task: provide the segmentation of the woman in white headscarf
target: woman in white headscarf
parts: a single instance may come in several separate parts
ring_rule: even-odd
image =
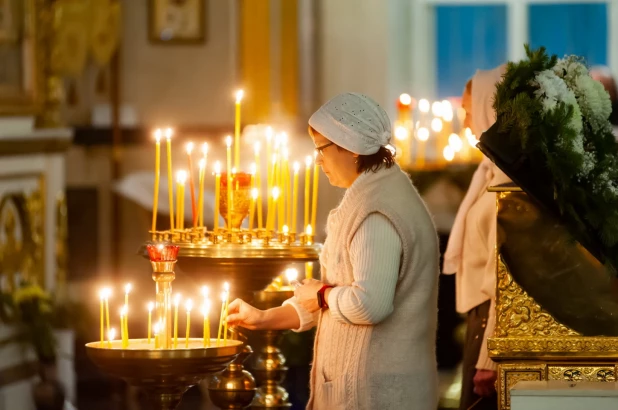
[[[484,158],[476,170],[467,193],[459,208],[449,239],[444,258],[443,272],[447,274],[456,274],[456,306],[458,313],[467,314],[467,329],[464,350],[462,389],[460,409],[497,409],[497,399],[494,385],[496,378],[496,364],[488,357],[487,338],[491,336],[495,327],[496,243],[496,202],[495,194],[487,192],[488,187],[510,182],[509,178],[487,158]],[[495,122],[496,116],[492,106],[496,85],[500,81],[506,67],[502,65],[492,70],[484,71],[479,70],[467,84],[462,101],[463,107],[466,111],[465,126],[470,127],[473,133],[479,136]]]
[[[295,292],[295,296],[278,308],[261,311],[240,300],[231,303],[228,322],[251,329],[289,329],[304,331],[317,326],[311,375],[311,395],[307,408],[313,410],[355,410],[400,409],[435,410],[437,406],[437,375],[435,353],[435,340],[437,316],[437,293],[439,255],[437,235],[429,213],[409,178],[395,163],[392,152],[386,147],[391,137],[391,123],[385,111],[371,99],[360,94],[346,93],[334,98],[319,109],[309,120],[309,130],[317,151],[316,160],[332,185],[348,189],[338,207],[330,212],[327,223],[327,237],[320,257],[322,280],[306,280]]]

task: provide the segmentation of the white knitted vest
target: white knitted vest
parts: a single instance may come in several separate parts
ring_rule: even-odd
[[[399,234],[402,244],[402,255],[392,314],[375,326],[354,325],[334,320],[328,309],[320,315],[314,349],[314,364],[311,374],[312,394],[307,408],[314,410],[353,410],[402,409],[434,410],[437,406],[437,374],[435,358],[435,340],[437,316],[437,288],[439,269],[438,241],[433,222],[422,200],[406,174],[396,167],[362,174],[347,191],[339,206],[330,213],[327,224],[327,237],[320,260],[322,267],[322,281],[337,286],[352,285],[354,278],[349,252],[351,243],[356,231],[369,214],[379,212],[390,220]]]

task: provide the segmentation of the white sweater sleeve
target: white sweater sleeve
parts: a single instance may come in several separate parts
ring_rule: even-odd
[[[298,315],[300,322],[300,326],[296,329],[292,329],[292,331],[297,332],[303,332],[308,330],[312,328],[317,325],[318,320],[320,311],[318,311],[311,313],[305,309],[302,305],[299,304],[295,296],[294,297],[287,299],[281,306],[289,305],[293,307]]]
[[[350,248],[350,257],[355,282],[346,286],[337,286],[330,291],[328,302],[331,314],[334,319],[343,323],[361,325],[371,325],[378,324],[392,313],[395,290],[399,274],[402,249],[402,242],[394,226],[383,214],[373,213],[362,222],[352,241]]]

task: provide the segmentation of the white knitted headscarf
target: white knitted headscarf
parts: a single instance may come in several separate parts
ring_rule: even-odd
[[[372,99],[364,95],[356,93],[343,93],[333,98],[317,110],[309,119],[309,125],[326,138],[341,147],[356,154],[363,155],[375,154],[381,146],[385,146],[389,143],[392,134],[390,119],[382,107]]]

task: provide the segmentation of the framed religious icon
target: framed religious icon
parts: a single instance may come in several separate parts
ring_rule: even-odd
[[[41,78],[42,74],[37,32],[38,27],[37,20],[38,13],[36,0],[0,0],[0,115],[25,115],[38,113],[42,100]]]
[[[149,0],[149,38],[152,43],[163,44],[196,44],[204,42],[206,37],[206,0]]]

